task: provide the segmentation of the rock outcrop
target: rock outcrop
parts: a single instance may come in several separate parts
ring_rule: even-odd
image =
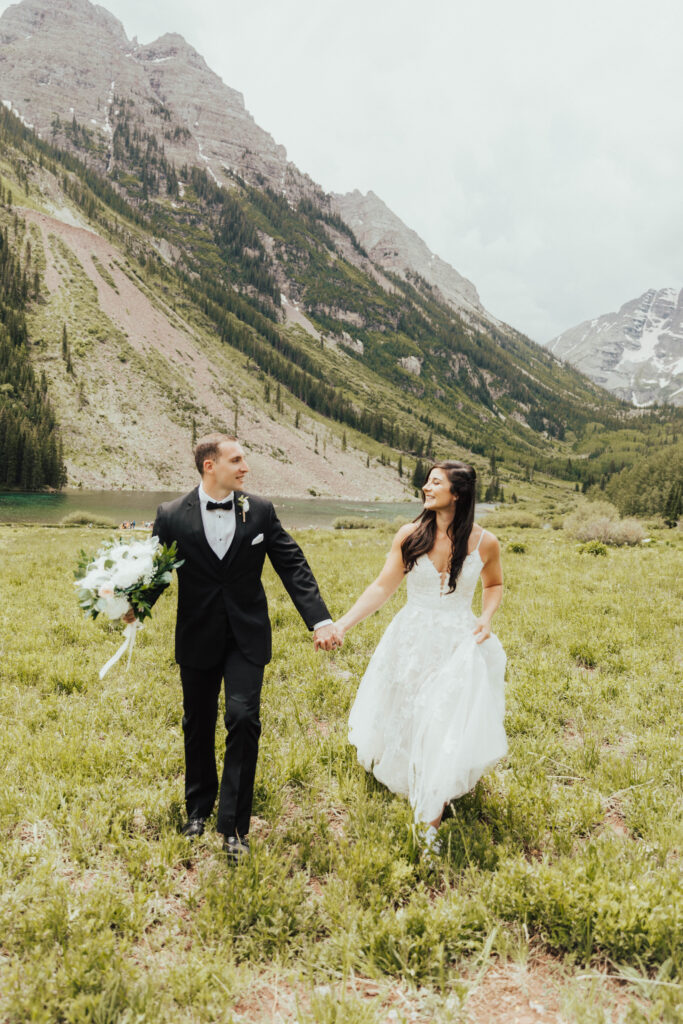
[[[409,280],[421,278],[455,309],[471,318],[485,320],[491,323],[498,323],[482,306],[476,287],[449,264],[433,253],[415,231],[407,227],[374,192],[370,191],[365,195],[356,190],[343,195],[335,193],[332,197],[332,207],[351,228],[371,259],[383,268]]]

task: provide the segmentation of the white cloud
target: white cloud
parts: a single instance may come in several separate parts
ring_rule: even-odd
[[[372,189],[434,249],[474,282],[489,310],[542,341],[585,318],[610,310],[652,286],[683,285],[683,203],[680,186],[683,152],[680,112],[683,72],[677,40],[683,37],[683,5],[671,0],[576,0],[570,5],[531,0],[424,0],[419,9],[413,0],[194,0],[169,0],[162,6],[147,0],[110,0],[105,4],[142,43],[171,30],[184,34],[229,85],[241,91],[255,120],[285,146],[291,159],[329,190]]]

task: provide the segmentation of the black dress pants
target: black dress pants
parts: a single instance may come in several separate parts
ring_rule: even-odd
[[[259,712],[264,668],[247,661],[231,638],[226,653],[221,662],[206,670],[179,666],[183,691],[183,724],[186,771],[185,778],[185,796],[188,818],[208,818],[212,812],[219,791],[215,757],[215,736],[221,680],[225,683],[225,725],[227,732],[224,764],[218,804],[217,831],[226,835],[246,836],[249,831],[258,748],[261,726]]]

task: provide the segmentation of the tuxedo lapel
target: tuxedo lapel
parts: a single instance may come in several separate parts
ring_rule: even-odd
[[[246,525],[246,521],[243,521],[242,510],[239,503],[239,499],[243,492],[235,490],[233,496],[235,519],[235,532],[231,544],[222,560],[220,562],[223,571],[227,570],[234,559],[242,542],[245,533]]]
[[[198,489],[194,490],[189,497],[185,509],[187,517],[187,523],[192,543],[204,556],[214,570],[221,562],[208,543],[204,529],[201,512],[201,505],[199,500]]]

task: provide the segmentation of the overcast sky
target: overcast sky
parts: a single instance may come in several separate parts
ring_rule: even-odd
[[[558,3],[542,0],[334,0],[109,0],[104,5],[121,20],[128,35],[145,44],[167,31],[181,32],[231,88],[239,89],[256,121],[286,147],[289,158],[329,191],[374,190],[436,252],[476,284],[485,308],[542,342],[580,321],[613,310],[650,287],[683,286],[683,3],[679,0],[580,0]]]

